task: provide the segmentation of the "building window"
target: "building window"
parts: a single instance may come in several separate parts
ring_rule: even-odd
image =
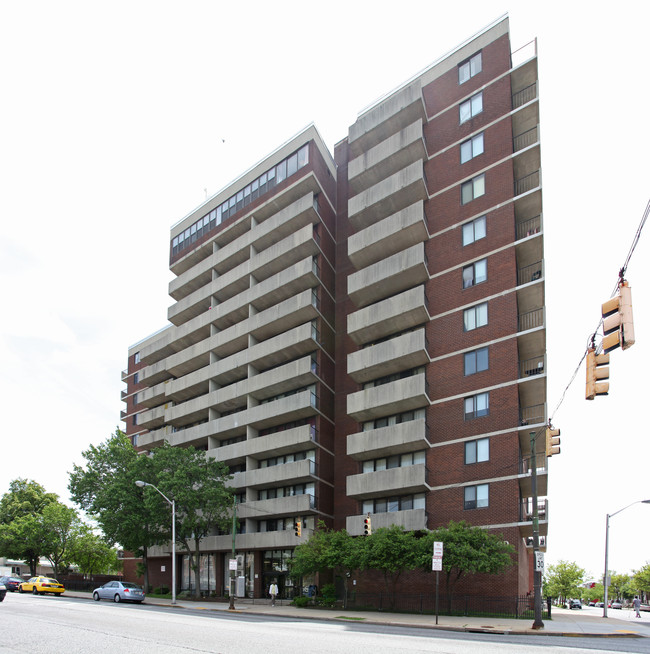
[[[395,496],[387,498],[373,499],[363,501],[362,506],[362,514],[391,512],[418,509],[425,509],[425,498],[424,494],[416,494],[414,495]]]
[[[459,105],[459,123],[462,124],[474,117],[483,111],[483,99],[481,91]]]
[[[461,185],[461,204],[465,205],[475,199],[485,194],[485,175],[481,174],[462,184]]]
[[[139,351],[134,354],[134,364],[139,364],[140,362],[140,355]]]
[[[136,384],[140,383],[139,382],[139,373],[137,372],[135,373],[134,374],[133,383]]]
[[[470,420],[488,415],[489,413],[489,392],[484,392],[464,399],[464,414],[465,420]]]
[[[465,464],[470,464],[487,461],[489,460],[489,438],[482,438],[465,443]]]
[[[483,508],[489,506],[489,488],[488,484],[480,484],[478,485],[465,487],[464,492],[464,509],[469,510],[467,509]]]
[[[488,347],[483,347],[464,354],[464,372],[465,376],[471,375],[488,369],[489,365],[488,351]]]
[[[483,259],[473,263],[473,264],[464,267],[462,272],[463,284],[463,288],[467,288],[474,286],[487,280],[487,259]]]
[[[464,325],[464,331],[469,331],[488,324],[488,306],[487,302],[485,302],[465,310],[463,313]]]
[[[470,58],[462,63],[458,67],[458,79],[460,85],[464,83],[482,71],[482,53],[478,52]]]
[[[462,228],[462,233],[463,247],[476,241],[486,237],[486,216],[482,216],[470,222],[463,225]]]
[[[460,144],[460,160],[462,164],[483,153],[484,151],[484,137],[483,133],[481,133]]]

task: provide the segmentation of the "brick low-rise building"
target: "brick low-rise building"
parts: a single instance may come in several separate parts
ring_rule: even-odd
[[[331,155],[314,127],[307,128],[171,228],[169,325],[130,348],[128,368],[123,374],[126,432],[143,451],[167,442],[175,446],[193,445],[229,465],[238,498],[238,571],[250,596],[263,596],[271,579],[279,579],[282,595],[295,593],[286,565],[296,544],[307,539],[319,520],[361,536],[364,516],[371,514],[373,528],[395,524],[421,531],[462,519],[502,534],[517,550],[518,564],[496,579],[473,581],[474,592],[504,595],[523,595],[532,589],[531,433],[547,423],[544,264],[536,51],[533,46],[514,64],[507,19],[499,20],[362,113]],[[227,578],[232,536],[215,534],[202,542],[204,589],[220,594]],[[536,446],[542,550],[547,532],[547,473],[543,437]],[[169,548],[160,548],[152,559],[152,582],[169,583]],[[408,589],[431,588],[430,574],[409,575]],[[191,582],[186,561],[180,552],[179,590]],[[300,518],[303,536],[297,540],[292,525]]]

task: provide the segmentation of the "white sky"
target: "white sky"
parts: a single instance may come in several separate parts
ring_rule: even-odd
[[[0,3],[1,100],[0,105],[0,289],[2,296],[0,379],[3,419],[0,495],[14,478],[27,476],[67,499],[68,473],[89,445],[102,443],[120,423],[120,372],[125,368],[128,346],[164,326],[171,299],[167,296],[169,228],[205,199],[313,121],[331,150],[362,109],[508,11],[513,50],[537,37],[539,53],[548,339],[549,415],[553,414],[600,318],[600,304],[610,297],[649,198],[648,163],[647,3],[622,1],[609,12],[591,2],[416,2],[253,2],[163,1],[34,1]],[[647,227],[627,269],[633,295],[637,344],[629,351],[612,353],[610,396],[584,401],[584,365],[553,418],[562,433],[562,454],[550,461],[548,564],[561,559],[574,560],[596,576],[603,570],[605,516],[649,495],[650,427],[640,408],[646,403],[645,368],[650,362],[650,231]],[[610,568],[624,572],[650,561],[650,506],[637,505],[611,519]]]

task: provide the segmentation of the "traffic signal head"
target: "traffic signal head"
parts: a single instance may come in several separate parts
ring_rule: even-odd
[[[560,429],[553,429],[550,427],[546,427],[546,452],[547,458],[555,454],[560,454]]]
[[[602,307],[603,327],[604,337],[602,342],[604,354],[620,347],[625,350],[635,344],[631,294],[631,290],[627,282],[622,281],[619,286],[619,291],[618,295],[604,303]]]
[[[364,535],[368,536],[372,534],[371,520],[370,515],[366,515],[368,516],[364,519]]]
[[[586,389],[585,398],[592,401],[596,395],[607,395],[609,388],[609,382],[601,382],[598,380],[604,380],[609,378],[609,354],[604,354],[596,355],[595,348],[590,347],[587,352],[586,365]]]
[[[301,520],[297,520],[294,524],[294,529],[296,537],[300,537],[301,535]]]

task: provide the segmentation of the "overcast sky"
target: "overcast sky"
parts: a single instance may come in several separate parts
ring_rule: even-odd
[[[548,564],[563,559],[575,561],[595,576],[603,575],[605,517],[634,502],[649,498],[650,428],[644,412],[650,356],[650,227],[642,235],[626,273],[632,287],[637,345],[612,354],[610,396],[584,401],[584,364],[568,386],[600,317],[600,304],[610,297],[650,196],[648,165],[647,3],[625,1],[604,12],[591,2],[387,2],[261,2],[41,1],[0,3],[1,102],[0,107],[0,287],[3,309],[0,324],[0,386],[3,410],[1,495],[16,477],[32,478],[67,500],[68,473],[88,446],[105,441],[120,423],[121,371],[126,368],[128,347],[166,324],[170,226],[312,121],[332,151],[362,109],[503,15],[509,12],[513,50],[538,38],[545,240],[549,415],[562,432],[562,454],[550,460]],[[625,573],[650,561],[650,506],[638,503],[610,520],[610,568]]]

